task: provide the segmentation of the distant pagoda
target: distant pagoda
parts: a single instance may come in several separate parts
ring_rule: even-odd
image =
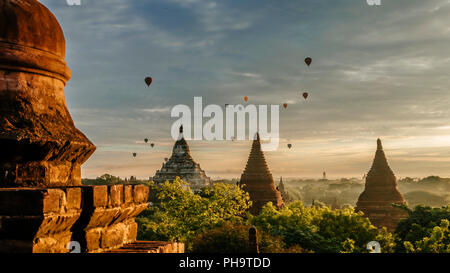
[[[333,203],[331,204],[331,208],[332,210],[336,210],[341,209],[341,205],[340,207],[338,200],[337,201],[337,197],[335,197]]]
[[[180,134],[173,147],[172,156],[163,164],[161,169],[156,171],[153,181],[158,184],[164,183],[166,181],[173,182],[179,176],[183,181],[188,182],[190,187],[193,191],[197,191],[204,187],[210,186],[210,178],[206,176],[205,172],[200,168],[200,164],[196,163],[191,156],[189,146],[183,136],[183,125],[180,128]]]
[[[366,177],[365,189],[358,199],[356,210],[361,211],[369,218],[372,224],[380,228],[385,227],[390,231],[394,231],[399,221],[407,217],[409,213],[399,208],[393,207],[392,204],[407,204],[403,196],[398,189],[395,175],[389,166],[382,147],[381,140],[377,139],[377,149],[372,166]]]
[[[268,202],[272,202],[275,206],[279,207],[283,206],[283,201],[280,192],[276,189],[274,181],[266,162],[261,147],[259,134],[257,134],[256,138],[253,142],[252,147],[245,170],[241,176],[240,184],[244,190],[248,192],[253,203],[250,212],[255,215],[259,214],[262,207]]]
[[[284,204],[290,202],[290,197],[288,193],[285,188],[282,178],[283,177],[280,177],[280,181],[277,187],[276,188],[280,193]]]

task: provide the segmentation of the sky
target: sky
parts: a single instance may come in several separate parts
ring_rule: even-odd
[[[251,104],[264,105],[289,103],[288,109],[280,108],[280,145],[278,150],[264,153],[273,177],[320,177],[325,170],[329,178],[362,177],[370,168],[376,147],[376,139],[381,138],[390,165],[397,177],[450,176],[450,76],[450,0],[382,0],[382,6],[369,6],[365,0],[142,0],[81,0],[81,6],[68,6],[64,0],[40,0],[57,16],[66,37],[66,59],[73,74],[65,89],[68,108],[76,125],[97,147],[96,153],[83,165],[82,176],[94,178],[105,173],[126,177],[146,178],[152,176],[172,151],[171,125],[178,119],[171,117],[171,108],[179,104],[193,106],[194,96],[202,96],[204,105],[242,104],[245,95]],[[190,140],[191,155],[213,179],[239,177],[245,167],[252,141],[198,141]],[[306,56],[312,57],[313,63],[309,68],[303,63]],[[143,79],[149,75],[154,83],[148,88]],[[145,137],[157,145],[153,149],[144,142]],[[300,96],[305,91],[310,94],[307,102]]]

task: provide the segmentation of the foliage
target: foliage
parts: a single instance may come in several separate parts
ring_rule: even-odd
[[[450,220],[450,206],[439,208],[433,208],[423,205],[419,205],[413,210],[409,211],[409,218],[401,221],[396,228],[397,242],[396,252],[447,252],[450,248],[450,240],[448,228],[448,224]]]
[[[376,236],[374,241],[376,241],[380,243],[382,253],[394,253],[395,251],[396,244],[395,239],[396,238],[395,234],[388,232],[386,228],[384,226],[383,228],[379,230],[377,236]]]
[[[203,232],[199,234],[193,239],[192,248],[192,252],[197,253],[249,253],[248,240],[248,233],[250,226],[248,225],[234,225],[229,222],[225,222],[220,226]],[[301,253],[306,251],[297,246],[287,249],[284,247],[284,243],[281,237],[272,236],[265,232],[258,232],[258,241],[259,251],[262,253],[283,253],[287,252],[296,253]]]
[[[328,207],[324,206],[314,206],[306,208],[299,200],[279,210],[270,203],[263,207],[260,215],[254,217],[249,221],[261,230],[276,236],[282,236],[287,247],[298,245],[303,248],[319,253],[358,252],[367,252],[366,247],[367,243],[376,239],[378,234],[377,229],[373,226],[367,218],[363,217],[361,213],[356,213],[351,209],[332,210]]]
[[[296,201],[278,209],[271,203],[266,204],[259,215],[253,216],[247,212],[251,205],[248,194],[233,184],[215,183],[212,187],[203,189],[196,194],[191,191],[186,183],[178,179],[172,183],[167,182],[160,186],[150,185],[154,194],[152,199],[153,205],[137,218],[139,225],[139,239],[177,241],[186,243],[186,250],[201,253],[248,253],[248,230],[250,225],[256,225],[259,234],[258,239],[260,251],[268,253],[304,252],[329,253],[367,253],[367,243],[371,241],[380,242],[382,253],[407,252],[450,252],[450,234],[449,230],[450,214],[450,206],[439,208],[419,206],[412,210],[405,206],[410,217],[401,221],[393,234],[384,229],[377,229],[360,213],[356,213],[352,206],[343,206],[342,209],[335,210],[316,200],[314,206],[305,207],[301,201]]]
[[[216,183],[210,188],[203,189],[199,194],[195,194],[189,189],[188,184],[177,178],[175,182],[170,183],[166,181],[162,186],[152,186],[152,191],[156,191],[156,199],[159,200],[159,204],[151,207],[141,216],[137,218],[139,225],[138,238],[148,240],[163,240],[185,242],[188,251],[190,247],[190,241],[203,230],[211,229],[226,221],[237,223],[242,223],[246,212],[251,205],[248,194],[235,185]]]
[[[449,224],[450,222],[446,219],[442,219],[440,226],[435,226],[431,231],[428,236],[420,240],[415,242],[414,244],[408,241],[404,241],[404,245],[406,252],[411,253],[450,253],[450,235]]]

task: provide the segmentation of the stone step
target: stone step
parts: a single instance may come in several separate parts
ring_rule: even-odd
[[[108,251],[105,253],[184,253],[184,244],[182,243],[171,242],[153,241],[138,241],[128,244],[127,244],[120,248]]]

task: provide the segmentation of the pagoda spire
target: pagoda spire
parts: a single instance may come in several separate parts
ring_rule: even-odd
[[[384,171],[387,173],[393,173],[391,169],[388,164],[383,148],[382,144],[380,139],[377,139],[377,148],[375,156],[372,167],[370,171],[374,172],[379,171],[383,172]]]
[[[253,202],[252,208],[249,210],[254,214],[258,214],[263,206],[268,202],[272,202],[276,207],[281,207],[283,203],[280,192],[276,188],[272,175],[267,165],[263,151],[262,153],[259,134],[257,133],[255,138],[253,141],[251,151],[244,171],[241,176],[240,185],[249,193],[251,201]]]
[[[377,148],[371,169],[368,171],[366,178],[365,189],[358,199],[356,210],[361,211],[368,217],[375,226],[380,227],[384,226],[388,228],[388,230],[393,231],[397,225],[398,221],[406,217],[407,213],[399,209],[392,206],[392,204],[407,204],[402,194],[398,190],[396,178],[393,172],[389,166],[380,139],[377,139]]]
[[[177,140],[179,141],[180,140],[184,139],[183,131],[184,132],[183,126],[182,124],[179,128],[179,135]]]
[[[285,189],[282,177],[280,177],[280,181],[277,188],[279,190],[282,195],[283,198],[283,193]]]

